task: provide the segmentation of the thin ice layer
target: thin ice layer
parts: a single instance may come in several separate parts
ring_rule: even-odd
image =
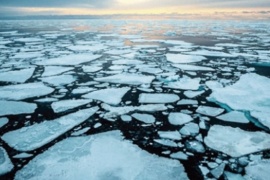
[[[227,126],[213,125],[210,129],[207,136],[204,140],[205,143],[208,147],[218,151],[220,151],[233,157],[239,157],[244,155],[261,151],[265,150],[270,148],[270,134],[269,134],[262,132],[253,132],[245,131],[241,129]]]
[[[21,128],[16,130],[5,133],[1,138],[3,140],[11,147],[19,151],[31,151],[36,149],[52,141],[61,135],[75,127],[83,122],[93,115],[98,109],[98,107],[92,107],[94,108],[85,109],[59,118],[54,120],[46,121],[41,122],[43,123],[38,123],[30,126]]]
[[[55,90],[54,89],[44,85],[44,84],[40,82],[35,82],[37,83],[29,83],[16,85],[12,85],[4,86],[0,87],[0,99],[11,100],[21,100],[23,99],[37,97],[46,95],[51,93]],[[14,93],[15,92],[17,93]]]
[[[26,68],[28,69],[14,70],[15,71],[1,72],[0,75],[0,81],[8,82],[12,82],[23,83],[28,80],[32,76],[35,69],[36,68]]]
[[[34,113],[36,108],[37,108],[37,105],[33,103],[22,102],[18,101],[6,101],[0,100],[0,116],[9,115],[27,114],[29,114]]]
[[[124,140],[120,132],[118,130],[84,137],[73,137],[62,141],[53,146],[43,153],[37,156],[20,170],[16,174],[15,179],[26,179],[30,180],[35,179],[51,179],[52,176],[56,179],[134,179],[168,179],[172,180],[176,179],[187,180],[188,178],[182,165],[177,161],[156,156],[145,151],[128,141]]]
[[[92,92],[89,93],[81,97],[88,98],[102,101],[104,102],[112,105],[116,105],[120,103],[121,102],[123,97],[130,89],[129,87],[125,87],[121,88],[113,88],[103,89]]]
[[[152,82],[155,78],[154,76],[148,76],[137,74],[118,74],[114,75],[105,77],[97,78],[93,79],[96,81],[104,82],[115,83],[124,84],[135,85],[148,84]]]

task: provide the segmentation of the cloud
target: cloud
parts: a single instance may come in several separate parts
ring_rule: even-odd
[[[52,7],[59,8],[66,7],[70,7],[97,8],[105,8],[110,7],[114,2],[115,4],[116,0],[42,0],[44,1],[36,0],[0,0],[0,6],[5,7]]]

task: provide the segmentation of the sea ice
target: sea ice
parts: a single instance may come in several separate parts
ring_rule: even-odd
[[[167,60],[173,63],[192,63],[199,62],[206,59],[205,57],[201,56],[191,55],[175,54],[166,54]]]
[[[0,164],[0,175],[3,175],[9,172],[13,169],[14,166],[11,161],[5,149],[1,147],[0,148],[0,161],[1,159]]]
[[[136,74],[118,74],[114,75],[106,77],[97,78],[93,79],[96,81],[105,82],[113,83],[126,84],[133,85],[148,84],[152,82],[155,78],[154,76],[148,76]]]
[[[73,68],[71,67],[55,66],[44,66],[44,71],[42,75],[43,77],[48,76],[52,76],[60,74],[68,71],[73,70]]]
[[[198,107],[196,111],[198,113],[209,116],[216,116],[224,112],[224,109],[214,107],[204,106],[202,105]]]
[[[216,71],[212,68],[203,66],[199,66],[184,64],[173,64],[173,66],[182,70],[189,71]]]
[[[115,107],[111,106],[107,104],[101,104],[102,108],[110,112],[105,113],[104,118],[108,119],[117,117],[118,116],[126,114],[130,112],[136,111],[149,112],[162,111],[167,110],[167,107],[163,104],[152,104],[137,106],[133,106]]]
[[[60,75],[58,76],[53,76],[45,77],[41,78],[42,81],[52,85],[55,86],[60,86],[68,84],[70,84],[75,81],[76,81],[76,77],[75,77],[71,75]]]
[[[125,87],[121,88],[112,88],[97,90],[98,91],[91,92],[81,97],[88,98],[102,101],[108,104],[114,105],[118,105],[122,100],[123,96],[131,89],[128,87]]]
[[[260,160],[253,162],[250,163],[245,169],[246,172],[245,179],[250,180],[265,180],[269,179],[270,159],[266,160]]]
[[[2,117],[4,118],[0,118],[0,128],[4,126],[9,122],[8,118]]]
[[[229,122],[244,123],[249,123],[249,120],[248,120],[243,112],[233,111],[230,112],[219,116],[216,118],[218,119]]]
[[[173,112],[169,114],[168,119],[170,124],[175,125],[182,125],[187,123],[193,120],[191,116],[187,114],[175,112]]]
[[[199,78],[192,79],[187,77],[184,77],[178,80],[179,81],[174,81],[170,82],[163,86],[163,87],[168,88],[174,89],[191,90],[195,90],[199,89],[200,85],[200,83],[201,79]]]
[[[1,72],[0,75],[0,81],[8,82],[12,82],[23,83],[28,80],[32,76],[35,69],[36,68],[26,68],[28,69],[14,70],[15,71]]]
[[[80,106],[85,105],[91,102],[93,100],[83,99],[75,99],[77,100],[71,99],[73,100],[64,100],[55,102],[54,101],[51,105],[52,108],[55,113],[58,113],[66,111]]]
[[[150,123],[150,124],[155,122],[156,119],[155,118],[153,115],[147,114],[135,113],[131,115],[132,117],[139,121],[146,123]]]
[[[8,101],[0,100],[0,116],[9,115],[27,114],[29,114],[34,113],[36,108],[37,108],[37,105],[33,103],[22,102],[16,101]]]
[[[254,153],[256,152],[265,150],[270,148],[270,134],[269,134],[262,132],[251,132],[242,130],[238,128],[234,128],[226,126],[215,125],[210,128],[210,129],[207,136],[204,140],[205,144],[209,147],[215,150],[220,151],[233,157],[239,157],[247,154]]]
[[[196,100],[187,99],[183,99],[179,101],[178,100],[177,105],[197,105],[198,103],[198,101]]]
[[[189,123],[184,125],[179,131],[182,135],[187,136],[196,136],[199,132],[199,126],[196,124],[192,122]]]
[[[91,73],[99,71],[103,68],[99,66],[82,66],[83,71],[87,73]]]
[[[155,142],[164,146],[173,147],[178,147],[177,143],[171,140],[167,139],[154,139],[154,143]]]
[[[23,99],[37,97],[46,95],[51,93],[55,90],[54,89],[44,85],[44,84],[40,82],[35,82],[37,83],[29,83],[16,85],[12,85],[4,86],[0,87],[0,99],[11,100],[21,100]],[[14,93],[15,92],[17,93]]]
[[[190,52],[186,52],[186,54],[193,55],[209,56],[212,57],[238,57],[235,55],[219,51],[215,51],[203,50],[198,50],[196,51]]]
[[[177,131],[158,131],[158,134],[161,138],[175,140],[181,140],[181,134]]]
[[[239,80],[234,84],[223,88],[221,87],[212,87],[213,92],[208,99],[210,101],[222,103],[227,105],[231,108],[235,110],[250,111],[251,114],[260,121],[262,121],[261,123],[269,127],[269,123],[270,119],[268,115],[266,115],[270,113],[270,79],[266,77],[253,73],[247,74],[241,76]]]
[[[52,176],[55,179],[123,179],[168,179],[172,180],[176,179],[187,180],[188,178],[182,165],[182,164],[175,160],[168,159],[151,154],[141,149],[137,146],[124,139],[119,131],[108,132],[89,136],[68,138],[56,144],[43,153],[37,156],[16,173],[15,180],[24,179],[32,180],[33,179],[51,179]]]
[[[174,94],[157,93],[141,93],[139,96],[139,103],[173,103],[179,100],[179,96],[178,96]]]
[[[187,155],[184,153],[180,151],[179,152],[173,153],[170,155],[171,158],[183,160],[188,160],[188,155]]]
[[[11,147],[19,151],[31,151],[41,147],[46,144],[52,141],[61,135],[87,120],[90,117],[100,108],[97,107],[81,110],[74,113],[63,116],[57,119],[48,121],[44,121],[40,123],[37,123],[33,125],[8,132],[4,134],[1,138],[4,141]]]
[[[81,54],[74,54],[63,56],[62,56],[55,58],[48,59],[38,62],[36,62],[36,64],[41,65],[77,65],[83,63],[89,62],[97,59],[101,57],[101,55],[94,55],[90,53],[85,53]]]
[[[193,91],[189,90],[187,91],[186,92],[185,90],[184,95],[189,98],[194,98],[204,93],[205,91],[204,90],[198,91]]]

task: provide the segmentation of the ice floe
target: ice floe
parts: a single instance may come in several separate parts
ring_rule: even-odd
[[[73,70],[73,67],[69,67],[57,66],[44,66],[44,71],[42,75],[43,77],[48,76],[52,76],[60,74],[68,71]]]
[[[45,95],[52,93],[54,90],[53,88],[46,86],[42,83],[41,82],[38,82],[34,83],[29,83],[16,85],[12,85],[4,86],[0,87],[0,99],[11,100],[20,100],[28,98],[44,96]],[[15,92],[17,93],[14,93]]]
[[[185,64],[174,64],[171,66],[173,66],[182,70],[187,71],[215,71],[214,69],[210,67],[200,66]]]
[[[133,106],[115,107],[111,106],[107,104],[102,104],[102,108],[110,112],[108,112],[104,114],[104,118],[105,118],[109,119],[114,118],[118,116],[126,114],[130,112],[136,111],[149,112],[162,111],[167,110],[167,107],[163,104],[152,104],[137,106]]]
[[[52,108],[55,113],[58,113],[66,111],[80,106],[85,105],[91,102],[93,100],[81,99],[77,99],[75,100],[64,100],[55,102],[54,101],[51,105]]]
[[[169,114],[168,119],[169,123],[173,125],[182,125],[187,123],[193,120],[193,119],[190,115],[178,112],[173,112]]]
[[[52,141],[61,135],[78,125],[85,121],[95,113],[98,109],[98,107],[95,107],[87,109],[81,110],[71,114],[66,115],[54,120],[45,121],[26,127],[25,127],[5,133],[1,138],[4,141],[11,147],[19,151],[31,151],[36,149]]]
[[[103,89],[88,93],[88,94],[82,96],[82,97],[87,98],[98,100],[102,101],[108,104],[115,105],[119,104],[122,100],[123,96],[131,89],[128,87],[124,87],[122,88],[113,88]]]
[[[183,135],[186,136],[196,136],[199,132],[199,126],[195,123],[191,122],[186,124],[178,131]]]
[[[216,116],[224,112],[225,110],[221,108],[212,107],[208,106],[204,106],[202,105],[198,107],[196,111],[198,113],[209,116]]]
[[[215,150],[220,151],[224,153],[233,157],[239,157],[248,154],[256,152],[265,150],[270,148],[270,134],[269,134],[262,132],[252,132],[241,130],[240,128],[236,128],[225,126],[215,125],[210,128],[210,129],[207,136],[204,140],[205,144],[209,147]]]
[[[96,55],[89,53],[84,53],[80,54],[74,54],[63,56],[62,56],[55,58],[48,59],[38,62],[36,62],[36,64],[41,65],[77,65],[83,63],[89,62],[97,59],[101,57],[101,55]]]
[[[155,78],[154,76],[148,76],[136,74],[118,74],[114,75],[106,77],[97,78],[93,79],[96,81],[105,82],[113,83],[126,84],[133,85],[148,84],[152,82]]]
[[[157,104],[162,103],[173,103],[179,100],[179,96],[174,94],[157,93],[141,93],[139,96],[139,103],[159,103]]]
[[[156,119],[155,118],[153,115],[147,114],[135,113],[131,115],[132,117],[139,121],[146,123],[154,123]]]
[[[229,122],[244,123],[249,123],[249,120],[248,120],[243,112],[233,111],[230,112],[219,116],[216,118],[218,119]]]
[[[20,170],[16,174],[15,179],[50,179],[51,177],[65,179],[115,179],[178,179],[187,180],[188,178],[182,165],[177,161],[160,157],[150,154],[128,141],[124,140],[120,132],[118,131],[113,131],[94,135],[82,137],[73,137],[62,141],[53,146],[43,153],[37,156]],[[48,161],[51,165],[47,165]]]
[[[0,128],[4,126],[9,122],[8,118],[3,117],[5,118],[0,118]]]
[[[14,82],[23,83],[28,80],[32,76],[35,69],[36,68],[26,68],[28,69],[14,70],[15,71],[1,72],[0,75],[0,81],[9,82]]]
[[[18,101],[6,101],[0,100],[0,116],[9,115],[27,114],[29,114],[34,113],[36,108],[37,108],[37,105],[33,103],[22,102]]]
[[[158,134],[161,138],[175,140],[181,140],[181,134],[177,131],[158,131]]]
[[[204,56],[189,55],[177,54],[166,54],[167,60],[173,63],[192,63],[199,62],[206,59]]]
[[[76,81],[76,77],[75,77],[71,75],[61,75],[57,76],[50,76],[41,78],[42,81],[51,85],[56,86],[60,86],[68,84],[70,84],[75,81]]]
[[[268,121],[270,121],[269,116],[266,115],[270,113],[270,79],[266,77],[257,74],[252,73],[246,74],[241,76],[239,80],[234,84],[223,88],[221,87],[212,87],[213,92],[208,99],[209,101],[217,102],[228,105],[231,108],[235,110],[250,111],[251,114],[258,117],[258,120],[262,120],[262,123],[269,127]]]
[[[0,165],[0,175],[3,175],[9,172],[13,169],[14,166],[9,157],[5,149],[1,147],[0,148],[0,160],[1,158]]]
[[[163,87],[168,88],[174,89],[191,90],[195,90],[199,89],[200,85],[201,78],[200,80],[200,78],[196,78],[192,79],[187,77],[182,77],[184,78],[180,78],[178,81],[174,81],[170,82],[163,86]]]
[[[270,159],[266,160],[260,160],[253,162],[252,162],[245,168],[246,174],[244,177],[248,180],[265,180],[269,179]]]

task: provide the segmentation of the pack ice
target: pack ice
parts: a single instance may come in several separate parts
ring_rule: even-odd
[[[46,121],[41,122],[43,123],[39,123],[26,127],[25,127],[5,133],[1,138],[4,141],[11,147],[19,151],[31,151],[36,149],[52,141],[69,130],[80,124],[85,121],[95,113],[98,109],[98,107],[94,107],[87,109],[81,110],[71,114],[66,115],[54,120]]]
[[[270,116],[266,115],[270,113],[270,79],[266,77],[253,73],[249,73],[251,74],[246,74],[241,76],[239,80],[235,84],[222,88],[224,87],[213,86],[212,89],[213,92],[208,99],[208,100],[225,104],[231,108],[235,110],[249,111],[251,114],[253,116],[259,120],[261,120],[261,123],[270,128]]]
[[[159,179],[177,180],[175,179],[187,180],[188,178],[182,165],[178,161],[164,158],[156,155],[150,154],[128,141],[124,139],[119,131],[112,131],[90,136],[69,138],[56,144],[43,153],[37,156],[16,173],[15,180],[26,179],[30,180],[35,179],[51,179],[52,176],[55,179],[94,179],[120,179],[124,180],[133,179],[142,179],[146,180]]]
[[[215,125],[210,128],[210,129],[207,136],[204,140],[205,144],[209,147],[215,150],[220,151],[233,157],[239,157],[248,154],[265,150],[270,148],[270,134],[269,134],[262,132],[252,132],[241,130],[240,128],[236,128],[225,126]]]

